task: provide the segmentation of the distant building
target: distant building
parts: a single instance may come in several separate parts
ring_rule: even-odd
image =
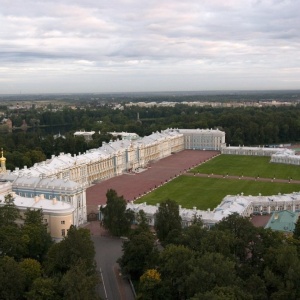
[[[11,132],[12,130],[12,121],[8,118],[4,118],[1,122],[0,127],[0,131],[2,131]]]
[[[277,153],[281,153],[287,150],[288,149],[281,148],[277,148],[259,147],[237,146],[227,146],[223,147],[222,146],[221,152],[222,154],[239,155],[259,156],[272,156],[272,155]]]
[[[290,149],[282,148],[257,147],[251,147],[239,146],[237,147],[229,146],[227,147],[225,146],[221,148],[221,154],[239,155],[262,156],[270,156],[271,158],[270,162],[273,163],[279,163],[296,165],[300,165],[300,155],[296,155],[294,150]]]
[[[28,127],[27,122],[26,124],[26,120],[23,120],[22,123],[21,128],[23,131],[27,131]]]
[[[57,134],[53,135],[53,138],[56,139],[60,138],[65,139],[67,138],[63,135],[62,136],[60,132]]]
[[[83,136],[86,142],[92,141],[93,139],[92,137],[95,133],[95,131],[88,132],[84,131],[78,131],[74,133],[74,136]]]
[[[108,132],[108,134],[112,135],[114,137],[120,137],[121,139],[134,140],[138,139],[139,137],[136,133],[122,132]]]
[[[294,150],[286,149],[284,149],[285,151],[278,152],[272,155],[271,160],[271,162],[275,163],[279,163],[296,165],[300,165],[300,155],[296,155]]]

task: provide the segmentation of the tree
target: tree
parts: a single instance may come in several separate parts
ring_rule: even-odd
[[[159,266],[158,270],[162,276],[163,284],[168,289],[168,293],[172,296],[171,299],[185,299],[187,295],[187,289],[186,280],[194,267],[195,257],[196,253],[188,248],[178,244],[178,246],[170,244],[160,253],[159,260]]]
[[[179,243],[188,247],[193,250],[198,251],[200,251],[203,243],[203,240],[208,233],[208,231],[205,227],[204,229],[203,226],[202,222],[198,223],[195,223],[189,226],[182,229],[182,232]]]
[[[210,291],[214,288],[218,286],[227,286],[236,285],[237,279],[235,268],[235,262],[225,257],[219,253],[205,253],[196,260],[192,271],[187,277],[185,281],[187,292],[188,290],[188,296],[192,296],[196,293],[202,292],[203,293]]]
[[[214,253],[220,253],[227,257],[233,257],[232,252],[232,246],[234,242],[234,237],[232,233],[228,231],[223,231],[212,228],[212,229],[207,231],[205,235],[203,236],[201,246],[201,252],[203,253],[207,252]]]
[[[155,269],[148,269],[140,278],[139,282],[139,286],[137,298],[139,300],[154,300],[152,299],[161,300],[165,300],[166,298],[163,292],[163,287],[160,273]]]
[[[157,233],[157,236],[162,243],[172,242],[172,239],[179,237],[182,228],[181,225],[181,218],[179,214],[179,207],[176,201],[170,200],[168,200],[161,202],[158,211],[155,215],[155,224],[154,226]]]
[[[31,150],[27,152],[26,151],[25,155],[29,160],[30,161],[30,165],[25,164],[29,167],[35,164],[36,163],[41,162],[46,160],[46,155],[40,150]]]
[[[257,229],[253,225],[248,218],[243,217],[236,213],[233,213],[221,221],[216,225],[216,229],[224,231],[228,231],[232,234],[233,238],[232,249],[234,256],[243,262],[251,258],[251,244],[255,245],[254,241],[257,239]]]
[[[250,277],[248,273],[248,277],[245,283],[245,286],[248,293],[252,295],[253,299],[254,300],[263,300],[268,299],[267,295],[267,291],[266,286],[264,280],[257,275],[256,274],[252,274]]]
[[[24,276],[18,263],[12,258],[7,256],[0,259],[0,299],[5,299],[10,300],[21,299],[24,292]]]
[[[42,272],[41,265],[38,261],[33,259],[27,258],[20,262],[19,265],[25,279],[25,288],[28,290],[31,286],[34,280],[35,280],[40,277]]]
[[[22,232],[19,227],[17,227],[14,223],[13,225],[9,225],[3,226],[0,227],[0,256],[8,256],[12,257],[17,260],[19,260],[25,256],[27,255],[27,250],[26,245],[27,241],[28,240],[23,238]]]
[[[158,251],[154,244],[155,240],[153,234],[149,231],[143,231],[131,235],[128,241],[123,242],[123,255],[119,261],[120,266],[123,274],[128,275],[133,279],[138,280],[141,275],[148,269],[155,266],[155,263],[158,257]]]
[[[295,228],[293,234],[294,238],[300,239],[300,218],[298,218],[297,223],[296,221]]]
[[[63,299],[69,300],[96,299],[94,300],[100,299],[97,294],[96,287],[99,282],[99,277],[96,272],[92,272],[86,268],[85,261],[80,259],[70,269],[63,277],[60,284],[63,292]]]
[[[8,194],[4,197],[5,199],[5,203],[7,203],[3,206],[0,206],[0,227],[3,226],[10,225],[17,226],[15,222],[19,217],[20,217],[18,208],[17,208],[13,202],[13,198],[12,194]]]
[[[81,259],[86,262],[85,263],[87,270],[94,270],[95,268],[94,258],[95,252],[94,245],[91,239],[90,231],[84,228],[76,228],[75,226],[71,226],[68,232],[67,237],[59,243],[53,244],[49,250],[45,264],[45,269],[47,274],[51,276],[56,275],[60,276],[65,273],[75,264]]]
[[[54,300],[63,299],[61,298],[60,298],[57,292],[58,289],[56,281],[52,278],[46,278],[38,277],[33,283],[30,290],[26,293],[25,297],[29,300]]]
[[[300,299],[300,289],[299,285],[300,279],[300,260],[297,251],[297,247],[292,245],[287,245],[283,243],[278,247],[274,248],[270,247],[266,253],[264,257],[266,267],[263,274],[269,294],[271,295],[271,299]]]
[[[251,295],[243,291],[237,286],[232,286],[220,287],[216,286],[213,290],[203,293],[199,293],[189,299],[191,300],[229,300],[227,299],[234,300],[251,300],[253,299]]]
[[[27,257],[28,257],[42,261],[44,257],[53,243],[52,239],[50,235],[47,231],[47,226],[43,222],[43,214],[42,210],[33,210],[27,209],[25,213],[25,219],[24,224],[22,228],[22,233],[24,238],[27,242]]]
[[[46,226],[46,224],[44,224],[43,219],[43,213],[42,209],[31,209],[27,208],[27,209],[24,215],[25,215],[24,225],[43,225],[45,228]]]
[[[150,227],[148,223],[147,216],[146,218],[146,213],[142,210],[141,209],[135,217],[137,222],[137,226],[135,230],[134,229],[135,235],[138,232],[148,232],[150,231]]]
[[[14,199],[12,194],[10,193],[8,193],[8,194],[4,196],[5,203],[8,204],[13,204]]]
[[[123,196],[118,196],[115,190],[109,189],[106,194],[107,199],[107,203],[105,207],[101,207],[101,212],[103,216],[103,223],[104,227],[110,231],[113,235],[118,236],[127,235],[130,230],[131,224],[134,218],[134,213],[130,210],[126,209],[126,202]]]

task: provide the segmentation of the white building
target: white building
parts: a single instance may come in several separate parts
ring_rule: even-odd
[[[99,148],[89,150],[85,153],[77,155],[66,154],[62,153],[57,156],[53,156],[49,159],[40,163],[36,163],[33,167],[29,168],[17,169],[11,172],[13,175],[22,176],[40,177],[66,179],[76,182],[86,187],[90,186],[94,181],[107,179],[121,174],[125,172],[130,172],[139,168],[143,168],[147,166],[149,162],[157,160],[168,156],[175,152],[183,151],[184,147],[183,135],[176,130],[172,130],[168,129],[160,132],[155,132],[148,136],[134,140],[123,139],[105,143]]]
[[[226,145],[225,142],[225,132],[221,131],[217,129],[216,130],[210,129],[178,129],[178,132],[182,133],[184,136],[184,147],[185,149],[208,150],[219,150]]]
[[[242,216],[249,217],[252,215],[256,215],[269,214],[278,211],[289,210],[294,212],[296,211],[300,211],[300,192],[295,192],[291,194],[281,194],[269,196],[244,196],[243,194],[234,196],[230,195],[226,196],[218,206],[211,211],[210,209],[206,210],[199,210],[195,207],[192,209],[183,208],[179,205],[179,213],[182,219],[182,227],[190,226],[195,216],[202,219],[204,225],[210,227],[232,214],[237,213]],[[144,203],[138,204],[132,202],[127,204],[127,208],[132,210],[137,214],[141,209],[145,212],[149,225],[154,226],[155,220],[155,215],[159,208],[159,204],[155,206]]]
[[[92,137],[95,133],[95,131],[88,132],[84,131],[78,131],[74,133],[74,136],[83,136],[85,140],[86,141],[88,142],[94,139]]]
[[[286,149],[284,150],[286,151],[278,152],[276,153],[271,156],[271,162],[275,163],[279,163],[296,165],[300,165],[300,155],[296,155],[294,150]]]
[[[49,159],[40,163],[36,163],[33,167],[29,168],[25,167],[21,170],[17,169],[11,172],[15,175],[63,179],[74,181],[86,187],[90,186],[93,182],[110,178],[121,174],[125,172],[131,172],[140,168],[144,168],[151,162],[158,160],[185,149],[193,149],[220,150],[225,143],[225,133],[219,130],[185,129],[169,129],[159,132],[154,132],[150,135],[142,138],[130,139],[125,138],[121,140],[112,141],[108,143],[104,143],[101,147],[89,150],[85,153],[77,155],[66,154],[62,153],[57,156],[53,156]]]
[[[223,148],[222,146],[221,153],[224,154],[236,155],[265,156],[272,156],[272,155],[277,153],[281,153],[287,150],[288,149],[282,148],[278,148],[258,147],[238,146],[227,146],[229,147],[224,146]]]
[[[243,146],[233,147],[231,146],[227,147],[225,146],[221,148],[221,153],[223,154],[236,155],[242,155],[265,156],[270,156],[271,158],[270,162],[275,163],[279,163],[296,165],[300,165],[300,156],[295,154],[295,151],[290,149],[282,148],[257,147],[247,147]]]
[[[109,132],[107,133],[115,137],[121,137],[121,139],[135,140],[139,138],[139,137],[136,133],[122,132]]]

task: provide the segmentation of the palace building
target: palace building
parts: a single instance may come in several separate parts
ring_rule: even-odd
[[[14,176],[25,176],[64,179],[70,180],[78,183],[86,187],[100,180],[105,180],[121,174],[125,172],[134,172],[140,168],[145,168],[151,162],[158,160],[185,149],[220,150],[225,144],[225,133],[219,130],[187,129],[169,129],[159,132],[151,133],[151,135],[140,138],[129,139],[128,137],[107,143],[103,143],[101,147],[89,150],[85,153],[73,156],[70,154],[61,153],[58,157],[53,155],[50,159],[40,163],[36,163],[33,167],[29,168],[17,169],[11,172]]]
[[[22,213],[28,208],[33,209],[42,208],[48,228],[52,237],[56,240],[62,239],[71,225],[80,226],[87,222],[86,199],[86,188],[98,181],[107,179],[128,172],[134,172],[141,168],[146,168],[149,163],[159,160],[172,154],[184,150],[187,146],[197,149],[220,149],[225,140],[225,133],[218,130],[199,130],[166,129],[141,138],[136,135],[127,135],[122,132],[123,139],[108,142],[96,149],[92,149],[82,154],[74,155],[62,153],[29,168],[17,169],[10,171],[6,170],[6,159],[1,151],[0,166],[0,178],[1,182],[0,197],[0,205],[5,205],[4,198],[6,194],[13,193],[15,203]],[[223,137],[216,140],[211,137],[215,134]],[[189,135],[188,142],[184,142]]]
[[[86,199],[86,188],[95,183],[126,173],[133,173],[145,168],[153,162],[185,149],[206,150],[219,150],[222,154],[271,156],[271,162],[299,164],[299,156],[295,157],[294,152],[290,150],[279,148],[249,147],[226,147],[225,140],[225,132],[211,129],[168,129],[158,132],[154,132],[148,136],[140,137],[130,134],[122,133],[122,139],[103,143],[101,147],[76,155],[62,153],[29,168],[17,169],[10,171],[6,170],[6,160],[2,149],[0,160],[0,205],[5,205],[4,198],[7,193],[14,193],[14,202],[20,210],[42,208],[50,234],[56,240],[62,239],[71,225],[80,226],[87,222]],[[211,211],[200,211],[195,208],[191,210],[180,208],[184,227],[189,225],[195,214],[203,219],[204,223],[208,226],[212,225],[234,212],[247,216],[257,213],[269,213],[279,210],[289,209],[293,211],[300,210],[300,194],[260,197],[245,196],[241,195],[225,197],[219,206]],[[154,221],[153,217],[158,207],[131,203],[127,206],[133,210],[142,209],[146,212],[151,225]]]

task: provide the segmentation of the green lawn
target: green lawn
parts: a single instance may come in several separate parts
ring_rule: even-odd
[[[242,155],[219,155],[219,156],[193,169],[191,172],[196,172],[208,174],[212,174],[211,173],[224,175],[226,174],[239,176],[241,175],[253,177],[257,176],[267,178],[273,178],[275,175],[275,178],[288,179],[289,177],[300,180],[300,166],[292,165],[270,163],[270,157],[240,156]]]
[[[300,191],[300,185],[284,183],[261,182],[257,181],[239,180],[225,179],[205,178],[190,176],[183,176],[177,177],[177,178],[152,192],[136,201],[138,203],[147,202],[147,204],[155,205],[155,204],[167,199],[171,199],[176,201],[184,207],[187,208],[192,208],[195,206],[199,209],[205,210],[209,208],[212,209],[216,207],[226,195],[235,195],[243,192],[246,195],[251,195],[255,196],[260,193],[263,195],[272,195],[280,193],[290,193],[296,191]]]

